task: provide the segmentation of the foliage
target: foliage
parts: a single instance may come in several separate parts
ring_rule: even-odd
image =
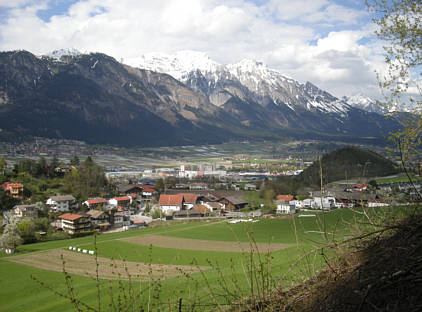
[[[361,178],[379,176],[384,176],[398,172],[393,162],[372,151],[361,149],[357,147],[346,147],[324,155],[321,160],[323,175],[323,185],[338,180],[344,180],[352,178]],[[304,170],[297,178],[297,180],[302,182],[306,185],[316,186],[320,186],[320,165],[319,161],[315,161],[312,165]]]
[[[105,177],[103,169],[99,166],[95,164],[91,157],[87,157],[85,161],[77,168],[73,168],[70,172],[65,175],[65,178],[67,190],[68,193],[72,193],[76,198],[80,200],[88,198],[90,196],[100,195],[104,190],[107,185],[107,181]]]
[[[37,239],[35,233],[35,229],[36,229],[34,221],[30,218],[25,218],[24,220],[20,221],[17,225],[18,228],[21,235],[22,240],[24,244],[33,243],[37,241]]]
[[[153,209],[155,210],[152,210],[151,216],[153,219],[157,219],[162,217],[163,213],[161,209],[157,208]]]
[[[0,212],[2,211],[6,211],[12,209],[15,205],[19,203],[19,201],[11,196],[7,193],[0,189]]]
[[[418,0],[367,0],[367,4],[370,12],[374,15],[373,21],[379,26],[376,32],[377,37],[386,42],[385,51],[385,60],[388,67],[388,74],[384,77],[380,77],[380,84],[384,91],[389,91],[387,100],[389,104],[394,104],[394,101],[400,101],[402,96],[412,87],[412,81],[415,76],[421,73],[414,72],[421,69],[417,67],[422,64],[421,46],[422,28],[422,3]],[[416,84],[420,96],[420,88]],[[411,97],[411,101],[416,100]]]
[[[0,156],[0,175],[5,175],[5,172],[7,164],[4,158]]]
[[[159,193],[161,193],[165,188],[165,184],[163,179],[158,179],[154,182],[156,182],[155,186],[155,190]]]
[[[18,223],[18,219],[14,217],[12,217],[9,222],[6,226],[0,239],[0,243],[1,247],[5,248],[10,247],[15,248],[22,243],[22,239],[17,225]]]
[[[80,164],[80,161],[77,155],[73,155],[72,159],[70,161],[70,165],[77,166]]]
[[[379,83],[388,109],[409,104],[413,106],[408,119],[403,122],[403,129],[394,133],[390,137],[399,152],[403,168],[407,172],[408,168],[415,169],[418,165],[420,146],[422,142],[422,103],[421,74],[422,57],[421,50],[422,44],[421,40],[422,36],[422,4],[420,0],[367,0],[368,9],[373,15],[373,21],[379,26],[375,34],[386,43],[384,47],[385,53],[385,59],[388,69],[386,76],[378,75]]]

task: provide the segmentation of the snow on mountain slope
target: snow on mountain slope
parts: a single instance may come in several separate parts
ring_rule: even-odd
[[[66,49],[62,49],[56,50],[46,54],[46,56],[50,57],[59,61],[62,56],[76,56],[82,54],[81,52],[74,48],[68,48]]]
[[[210,59],[206,53],[191,51],[180,51],[173,55],[162,53],[151,53],[145,54],[138,58],[132,58],[127,63],[132,66],[168,74],[179,80],[183,81],[188,75],[191,72],[198,69],[202,72],[207,73],[211,73],[216,72],[224,66]]]
[[[283,75],[279,72],[269,68],[261,62],[245,59],[237,63],[224,65],[211,60],[207,54],[193,51],[182,51],[173,55],[153,53],[144,55],[139,58],[131,60],[130,65],[168,74],[179,80],[207,96],[213,105],[220,106],[234,96],[244,100],[253,98],[254,101],[263,106],[274,104],[280,106],[284,106],[293,111],[301,110],[318,111],[328,113],[337,113],[343,115],[349,111],[350,107],[347,103],[334,97],[311,84],[303,84]]]
[[[355,107],[362,109],[369,112],[373,112],[381,114],[385,114],[388,112],[387,109],[382,107],[374,100],[361,94],[355,94],[357,95],[349,96],[350,97],[345,96],[344,95],[343,100],[352,106]]]

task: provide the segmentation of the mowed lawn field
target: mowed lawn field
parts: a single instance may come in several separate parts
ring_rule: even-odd
[[[352,222],[357,215],[349,210],[341,209],[326,213],[315,213],[317,217],[301,217],[297,216],[293,219],[262,219],[258,222],[230,224],[226,221],[205,221],[151,228],[140,229],[119,233],[98,235],[95,247],[93,236],[68,240],[40,243],[20,246],[15,256],[6,256],[2,252],[0,258],[0,311],[75,311],[69,300],[52,293],[47,287],[66,294],[65,277],[62,272],[64,260],[72,279],[72,287],[76,290],[78,298],[94,307],[98,307],[98,299],[95,266],[95,257],[74,252],[68,250],[68,245],[91,250],[97,249],[100,266],[100,296],[103,307],[107,310],[112,298],[117,302],[119,292],[132,289],[134,294],[142,290],[139,301],[146,305],[149,301],[151,310],[173,311],[180,297],[187,303],[196,300],[198,304],[198,311],[207,310],[198,303],[207,303],[229,301],[236,299],[229,295],[231,289],[236,288],[247,297],[248,293],[248,276],[251,253],[257,262],[262,261],[274,280],[282,279],[286,286],[294,282],[297,274],[311,274],[323,265],[323,260],[317,253],[310,257],[304,257],[307,251],[319,246],[325,240],[340,239],[349,233],[345,222]],[[274,247],[270,254],[263,251],[258,255],[255,250],[248,247],[257,245]],[[35,281],[31,279],[31,275],[46,285],[42,287]],[[215,250],[203,250],[208,246],[221,246]],[[125,267],[130,269],[130,281],[126,273]],[[107,266],[107,274],[102,274]],[[63,254],[64,259],[57,259]],[[295,262],[302,257],[302,261]],[[242,246],[237,248],[229,246]],[[154,242],[152,246],[148,242]]]

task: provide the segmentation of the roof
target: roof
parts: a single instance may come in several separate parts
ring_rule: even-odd
[[[76,214],[68,213],[58,216],[58,218],[67,220],[72,221],[76,220],[80,218],[83,218],[84,216]]]
[[[129,202],[131,198],[128,196],[122,196],[120,197],[116,197],[112,198],[119,202],[120,201],[125,201],[129,200]]]
[[[220,209],[221,207],[221,205],[217,202],[207,202],[206,204],[213,208],[214,209]]]
[[[99,210],[92,209],[88,211],[87,214],[91,216],[93,218],[97,218],[103,214],[104,214],[104,212]]]
[[[247,201],[242,198],[230,196],[225,196],[227,197],[223,197],[227,200],[232,204],[235,205],[248,204],[248,201]]]
[[[27,210],[25,209],[34,210],[39,209],[37,205],[33,204],[26,205],[22,204],[24,205],[16,205],[12,208],[15,209],[16,209]]]
[[[53,201],[72,201],[77,200],[71,195],[56,195],[58,196],[53,196],[49,198]]]
[[[4,187],[22,187],[24,186],[20,183],[16,182],[6,182],[1,185]]]
[[[193,207],[192,206],[191,211],[194,210],[200,212],[201,214],[205,214],[210,213],[210,209],[207,207],[203,205],[197,205]]]
[[[288,202],[294,199],[294,196],[292,195],[277,195],[276,198],[276,200],[285,200],[283,201]]]
[[[182,194],[171,195],[163,194],[161,196],[160,194],[159,203],[161,205],[167,205],[178,206],[182,205],[184,197]]]
[[[198,194],[188,193],[182,193],[178,195],[183,195],[185,202],[191,204],[195,204],[198,198]]]
[[[89,205],[93,205],[98,204],[107,203],[108,201],[108,200],[101,198],[97,198],[93,199],[89,199],[86,201]]]
[[[121,192],[125,193],[133,189],[137,189],[141,187],[140,186],[132,184],[120,184],[116,186],[118,187],[117,188],[119,192]]]

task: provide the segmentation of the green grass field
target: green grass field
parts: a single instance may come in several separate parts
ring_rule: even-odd
[[[320,232],[324,229],[324,224],[330,240],[340,238],[347,233],[343,221],[352,221],[356,214],[348,210],[338,210],[328,213],[316,213],[318,217],[297,217],[293,220],[285,219],[268,219],[253,223],[228,224],[227,222],[198,222],[161,227],[141,229],[120,233],[98,235],[97,240],[98,255],[102,257],[139,262],[166,264],[206,266],[210,268],[205,272],[163,280],[157,286],[160,290],[155,290],[150,297],[147,291],[140,296],[143,303],[149,301],[156,306],[151,311],[159,309],[166,311],[174,311],[174,306],[165,303],[173,303],[182,297],[185,303],[196,299],[206,303],[217,301],[232,301],[236,298],[227,295],[221,298],[211,298],[210,289],[217,294],[235,292],[245,295],[249,294],[248,281],[248,269],[251,259],[248,252],[220,252],[143,246],[119,240],[123,238],[140,236],[151,234],[182,238],[218,241],[233,241],[248,242],[251,235],[256,242],[265,243],[278,243],[291,244],[291,247],[273,252],[269,255],[260,255],[254,254],[252,260],[257,260],[259,256],[264,264],[271,257],[270,265],[265,265],[265,270],[270,270],[272,279],[283,279],[288,284],[295,279],[296,274],[310,274],[323,265],[323,259],[317,254],[303,259],[292,267],[291,265],[302,255],[313,247],[318,246],[324,240]],[[29,277],[33,275],[55,289],[66,293],[64,274],[31,267],[6,261],[8,256],[1,252],[0,265],[0,311],[74,311],[69,300],[59,297],[44,287],[41,287]],[[93,236],[74,239],[19,246],[19,254],[28,254],[74,246],[89,249],[95,249]],[[97,303],[96,282],[90,278],[72,275],[73,284],[78,293],[78,297],[94,307]],[[109,293],[109,282],[102,281],[102,288],[103,307],[107,306],[111,297]],[[110,284],[117,289],[124,287],[128,288],[129,281],[115,281]],[[133,288],[135,292],[148,286],[145,282],[134,284]],[[209,309],[202,307],[194,311],[201,311]],[[118,291],[113,292],[116,301]]]

